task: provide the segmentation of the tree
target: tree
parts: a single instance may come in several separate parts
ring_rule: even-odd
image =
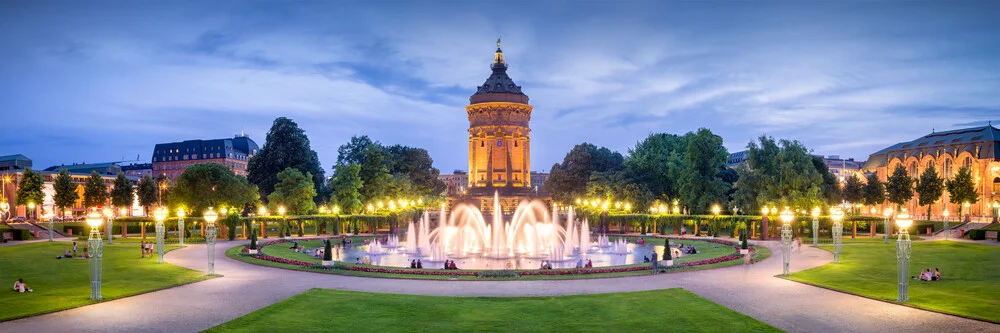
[[[735,190],[733,197],[737,204],[744,211],[755,211],[764,206],[777,203],[784,206],[803,207],[812,207],[827,202],[832,196],[831,191],[835,191],[836,187],[829,184],[829,172],[821,160],[818,166],[806,147],[797,141],[783,140],[777,141],[767,136],[761,136],[758,141],[748,143],[747,160],[737,170],[739,177],[734,186]]]
[[[364,186],[359,174],[361,167],[357,164],[349,164],[345,165],[337,165],[329,186],[333,190],[333,195],[330,202],[337,204],[345,214],[353,214],[361,211],[363,207],[359,190]]]
[[[603,147],[599,148],[592,144],[583,143],[575,146],[564,158],[562,163],[554,164],[545,183],[545,188],[551,193],[554,200],[562,202],[569,202],[575,198],[587,195],[587,184],[594,172],[600,173],[620,170],[624,162],[622,155]]]
[[[412,188],[410,193],[415,193],[421,196],[425,196],[438,195],[447,189],[447,185],[442,181],[438,177],[440,173],[438,169],[433,167],[433,161],[425,149],[399,145],[395,145],[385,148],[388,155],[387,166],[390,174],[397,176],[405,176],[408,180]]]
[[[123,172],[119,172],[115,180],[114,185],[110,192],[111,204],[115,207],[126,208],[132,205],[134,201],[134,190],[131,181],[127,178]]]
[[[338,147],[338,166],[353,164],[360,165],[359,176],[363,183],[363,187],[359,191],[362,202],[377,200],[386,197],[393,181],[393,177],[388,168],[388,155],[383,147],[366,136],[355,137],[351,138],[350,142]]]
[[[913,196],[913,179],[908,174],[905,168],[901,165],[897,165],[897,166],[888,179],[886,184],[887,200],[891,203],[895,204],[895,211],[899,212],[899,206],[911,200]]]
[[[27,205],[32,203],[39,206],[43,203],[44,195],[42,188],[44,180],[40,173],[29,168],[26,168],[21,177],[15,196],[16,203],[27,206]]]
[[[306,173],[304,176],[299,170],[292,168],[287,168],[277,175],[278,182],[275,186],[275,190],[268,197],[268,202],[272,205],[283,205],[291,215],[304,215],[316,209],[316,205],[313,199],[317,194],[311,179],[311,174]]]
[[[876,173],[872,173],[867,176],[867,182],[863,189],[863,200],[866,205],[875,205],[883,203],[885,200],[885,186]]]
[[[59,211],[64,213],[66,209],[73,206],[79,198],[79,193],[77,192],[78,186],[72,179],[67,169],[62,169],[59,173],[54,182],[53,186],[55,193],[53,198],[55,206],[59,208]]]
[[[143,211],[148,215],[151,207],[159,201],[158,187],[156,181],[149,175],[145,175],[138,183],[136,190],[136,194],[138,199],[139,205],[143,207]]]
[[[726,168],[726,161],[729,155],[724,147],[722,138],[714,134],[706,128],[701,128],[692,135],[687,135],[688,140],[683,158],[684,163],[683,176],[680,180],[680,201],[693,212],[706,212],[712,204],[720,204],[726,207],[727,195],[730,186],[718,175]]]
[[[276,175],[287,168],[294,168],[305,174],[311,174],[314,188],[321,191],[324,185],[324,172],[320,165],[316,152],[311,149],[309,140],[305,133],[293,120],[283,117],[275,119],[266,137],[265,143],[258,153],[248,161],[248,180],[257,187],[264,198],[274,191],[275,186],[278,182]],[[315,202],[322,202],[324,198],[316,197]]]
[[[680,188],[678,181],[681,176],[684,164],[683,159],[686,148],[687,140],[683,137],[677,135],[664,133],[658,133],[650,135],[629,151],[629,157],[624,163],[625,168],[633,176],[636,183],[644,184],[655,197],[662,198],[677,198]]]
[[[840,203],[843,199],[844,201],[840,185],[836,176],[832,174],[821,156],[812,156],[813,164],[816,170],[820,175],[822,179],[820,187],[820,203],[829,203],[827,204]]]
[[[194,212],[203,212],[209,207],[220,207],[224,206],[244,208],[257,202],[260,196],[257,187],[249,183],[247,179],[236,175],[224,165],[216,163],[208,163],[189,166],[178,178],[169,198],[169,202],[173,207],[182,205]]]
[[[862,202],[864,198],[864,185],[856,174],[852,174],[846,178],[844,183],[842,192],[843,198],[846,202],[853,204]]]
[[[108,195],[107,188],[101,175],[96,171],[92,171],[91,175],[86,181],[84,185],[84,206],[87,208],[92,208],[102,206],[106,203]]]
[[[963,213],[962,210],[965,203],[973,204],[977,203],[979,196],[972,178],[971,170],[968,166],[964,166],[959,169],[954,177],[946,182],[946,186],[950,196],[949,200],[952,204],[956,204],[959,208],[958,216],[961,218]]]
[[[932,164],[930,167],[925,170],[917,181],[915,190],[918,195],[918,205],[927,206],[927,218],[930,219],[931,205],[939,200],[943,194],[944,188],[944,180],[938,174]]]

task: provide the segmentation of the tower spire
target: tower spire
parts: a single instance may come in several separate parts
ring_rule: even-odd
[[[501,47],[501,40],[498,36],[497,45],[497,49],[495,53],[495,58],[493,64],[495,66],[504,66],[505,62],[503,58],[503,53]]]

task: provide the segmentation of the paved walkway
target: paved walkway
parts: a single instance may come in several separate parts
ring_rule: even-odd
[[[248,264],[223,257],[225,250],[238,242],[222,242],[217,247],[216,271],[225,277],[84,307],[0,324],[0,332],[45,332],[60,331],[95,332],[196,332],[231,320],[311,288],[321,288],[407,294],[457,296],[521,296],[582,294],[650,290],[681,287],[730,308],[791,332],[891,332],[914,331],[954,332],[1000,332],[999,325],[925,311],[831,291],[773,277],[780,271],[780,251],[774,242],[765,243],[776,253],[771,258],[751,266],[738,266],[702,271],[621,278],[557,281],[438,281],[365,278],[285,270]],[[185,248],[169,252],[165,259],[173,264],[198,270],[206,270],[205,245],[190,245]],[[829,252],[805,246],[793,254],[791,269],[796,271],[828,263],[833,258]]]

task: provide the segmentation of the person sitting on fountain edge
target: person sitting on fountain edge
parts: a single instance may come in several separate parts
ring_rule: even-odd
[[[453,260],[452,260],[449,267],[452,270],[458,270],[458,268]]]
[[[416,264],[416,268],[420,269],[424,268],[422,266],[422,262],[418,259]]]
[[[592,262],[589,258],[585,266],[585,268],[592,268],[593,266]]]
[[[411,260],[411,263],[410,268],[416,268],[416,260]]]
[[[578,261],[576,265],[576,268],[582,268],[584,264],[583,263],[582,259],[578,260]]]
[[[648,256],[644,256],[644,263],[650,263],[650,260]]]

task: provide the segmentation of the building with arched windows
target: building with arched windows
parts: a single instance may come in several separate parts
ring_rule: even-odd
[[[901,164],[913,178],[917,179],[923,171],[932,166],[937,170],[941,176],[950,179],[962,166],[968,166],[971,170],[980,199],[970,207],[972,216],[993,216],[997,213],[990,206],[996,200],[1000,200],[1000,135],[1000,131],[991,125],[978,127],[941,132],[934,132],[913,141],[898,143],[870,155],[864,167],[866,172],[876,172],[881,180],[885,181],[890,173]],[[951,212],[957,212],[959,207],[949,202],[949,195],[946,190],[940,202],[932,206],[932,217],[938,218],[945,207]],[[915,213],[922,218],[926,213],[926,207],[917,207],[917,193],[908,206],[911,213]]]

